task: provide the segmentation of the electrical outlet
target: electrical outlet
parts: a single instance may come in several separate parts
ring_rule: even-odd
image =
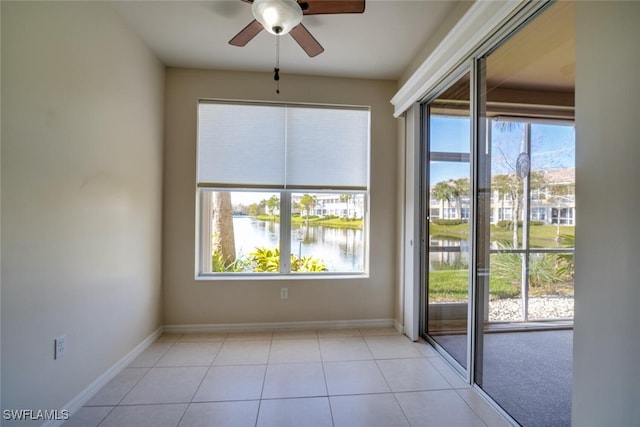
[[[281,291],[280,296],[281,300],[285,300],[288,299],[288,288],[281,288]]]
[[[66,350],[66,335],[64,335],[59,337],[54,340],[54,359],[60,359],[64,354]]]

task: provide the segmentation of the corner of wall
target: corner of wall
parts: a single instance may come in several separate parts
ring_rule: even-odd
[[[2,95],[1,97],[2,89],[2,55],[0,54],[0,243],[2,240],[2,179],[2,172],[1,167],[2,161],[2,118],[1,103]],[[3,408],[2,403],[2,356],[1,358],[2,350],[2,309],[1,311],[2,303],[2,262],[1,243],[0,245],[0,408]],[[2,41],[1,37],[2,31],[2,2],[0,2],[0,52],[2,51]]]

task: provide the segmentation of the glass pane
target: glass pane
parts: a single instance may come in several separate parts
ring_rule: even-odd
[[[463,367],[467,368],[467,354],[470,248],[470,227],[469,222],[471,211],[470,182],[470,122],[468,106],[469,94],[469,77],[467,73],[428,106],[429,151],[427,168],[429,179],[428,207],[428,221],[427,225],[429,238],[427,276],[427,333],[435,341]]]
[[[202,191],[203,203],[210,205],[210,219],[208,231],[211,237],[210,247],[203,248],[205,253],[210,253],[211,264],[208,272],[203,265],[204,272],[233,273],[278,273],[280,267],[279,234],[280,197],[278,193],[254,192]],[[207,244],[205,236],[206,224],[203,230],[203,245]]]
[[[430,148],[432,152],[469,153],[470,147],[469,141],[470,129],[470,122],[468,117],[458,117],[449,115],[445,116],[434,116],[433,112],[439,110],[432,108],[431,125],[431,134],[432,142]]]
[[[474,351],[474,381],[521,426],[569,426],[571,417],[571,374],[573,302],[573,250],[575,214],[575,133],[573,129],[575,38],[573,2],[554,2],[479,62],[478,203],[476,282],[482,299],[476,306],[479,314]]]
[[[366,193],[357,192],[355,193],[292,193],[291,198],[292,209],[291,262],[291,271],[295,273],[319,273],[326,272],[361,273],[365,271],[365,242],[364,227],[366,219]]]

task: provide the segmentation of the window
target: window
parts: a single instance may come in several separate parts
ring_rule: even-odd
[[[199,244],[197,249],[198,277],[235,276],[268,277],[273,276],[362,275],[367,273],[370,119],[369,108],[291,104],[200,101],[198,116],[197,185],[199,208],[198,228]]]
[[[442,218],[449,219],[456,219],[457,217],[457,209],[455,208],[445,208],[444,211],[444,217]]]
[[[498,209],[499,215],[499,220],[511,220],[512,218],[512,208],[500,208]]]
[[[574,224],[573,216],[574,218],[574,208],[552,208],[552,217],[551,224],[570,225]]]
[[[530,213],[530,219],[533,221],[546,221],[546,208],[544,207],[532,207]]]
[[[547,197],[546,190],[544,189],[532,189],[530,198],[532,201],[545,200]]]

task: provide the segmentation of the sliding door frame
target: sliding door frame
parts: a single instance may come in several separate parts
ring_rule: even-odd
[[[442,356],[464,376],[467,382],[471,382],[470,369],[472,342],[469,326],[467,327],[466,358],[466,368],[457,361],[435,340],[428,333],[428,292],[430,241],[429,231],[430,203],[430,194],[429,165],[431,161],[430,152],[430,129],[428,108],[430,104],[463,76],[468,75],[471,87],[469,92],[470,100],[469,111],[470,129],[470,151],[469,155],[471,191],[469,222],[470,229],[469,236],[473,236],[474,225],[475,205],[473,201],[474,151],[473,126],[473,74],[474,70],[472,61],[467,60],[438,84],[430,96],[424,99],[420,105],[420,188],[420,233],[421,237],[420,260],[420,302],[421,310],[420,335],[439,351]],[[473,311],[472,296],[473,285],[471,263],[474,258],[473,244],[471,244],[469,272],[467,315],[467,325],[471,324]]]
[[[489,251],[480,249],[482,244],[487,248],[489,218],[482,224],[478,224],[480,209],[486,208],[486,203],[490,203],[490,194],[479,194],[481,188],[488,188],[485,183],[479,185],[481,179],[490,179],[490,165],[482,161],[490,155],[490,127],[487,121],[485,108],[486,104],[486,57],[496,50],[514,34],[544,11],[552,4],[552,0],[526,2],[515,11],[507,22],[488,35],[482,43],[474,49],[455,67],[442,78],[420,101],[420,157],[419,180],[421,188],[420,195],[420,234],[421,238],[420,253],[420,335],[436,348],[440,354],[456,368],[469,384],[488,400],[492,405],[508,419],[514,420],[484,392],[480,386],[482,373],[478,367],[482,367],[483,339],[479,338],[483,332],[485,322],[488,318],[487,308],[489,284]],[[471,244],[469,268],[469,291],[467,345],[467,368],[465,369],[436,342],[428,334],[428,273],[429,239],[428,220],[430,203],[428,171],[429,129],[427,106],[466,73],[470,75],[470,121],[471,135],[470,160],[471,166],[470,193],[470,212],[469,219]]]

